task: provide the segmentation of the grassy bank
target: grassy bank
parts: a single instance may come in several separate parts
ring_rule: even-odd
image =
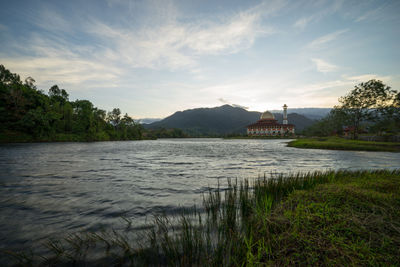
[[[230,136],[226,137],[223,137],[223,139],[293,139],[296,137],[292,136]]]
[[[97,133],[93,137],[89,137],[85,135],[73,134],[69,134],[61,133],[55,134],[49,137],[34,137],[25,133],[14,131],[5,131],[0,133],[0,144],[5,143],[29,143],[52,142],[85,142],[108,141],[117,141],[140,140],[154,140],[157,138],[150,136],[151,137],[143,136],[139,137],[135,139],[136,138],[128,139],[120,138],[114,137],[116,138],[111,138],[107,133],[103,132]]]
[[[52,265],[67,264],[93,264],[97,265],[128,264],[143,266],[175,265],[182,266],[209,266],[276,265],[349,265],[355,266],[400,265],[400,171],[377,170],[379,171],[346,171],[300,174],[260,179],[254,181],[232,182],[227,190],[211,191],[205,195],[203,209],[187,212],[175,217],[157,217],[148,232],[142,236],[143,243],[137,244],[130,243],[127,233],[110,232],[99,234],[86,234],[71,236],[63,241],[51,242],[47,244],[50,254],[43,257],[27,253],[6,252],[8,256],[22,264]],[[92,251],[103,252],[103,257],[94,260],[90,255]]]
[[[388,142],[379,142],[369,141],[353,140],[336,137],[326,137],[322,138],[309,138],[299,139],[289,142],[287,146],[299,148],[318,149],[344,150],[372,151],[400,152],[400,143]]]

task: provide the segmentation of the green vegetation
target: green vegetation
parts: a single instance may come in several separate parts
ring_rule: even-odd
[[[20,265],[52,265],[69,264],[82,265],[86,264],[156,266],[162,265],[181,266],[202,266],[285,265],[330,266],[334,265],[369,266],[397,266],[400,261],[400,171],[378,170],[374,171],[334,171],[271,177],[252,181],[231,182],[227,190],[210,191],[204,198],[203,213],[195,209],[176,217],[156,217],[154,224],[142,239],[148,241],[139,245],[131,243],[128,235],[129,231],[122,233],[83,234],[70,236],[63,241],[53,241],[46,243],[50,254],[38,256],[33,253],[5,252],[7,256],[15,259]],[[90,256],[94,252],[99,253],[104,250],[104,257],[95,259]]]
[[[288,147],[305,148],[321,149],[342,150],[347,150],[370,151],[379,151],[396,152],[400,152],[400,143],[390,142],[378,142],[370,141],[352,140],[336,137],[325,137],[323,138],[304,138],[295,140],[288,143]]]
[[[144,134],[147,140],[148,139],[167,138],[184,138],[189,137],[188,135],[184,133],[181,129],[173,128],[171,129],[159,128],[157,129],[147,129]]]
[[[227,135],[229,136],[225,136],[224,139],[292,139],[296,137],[292,136],[257,136],[239,135]]]
[[[350,93],[343,97],[339,98],[340,105],[335,108],[337,113],[341,113],[339,116],[345,118],[354,129],[351,131],[352,139],[356,139],[363,121],[380,120],[390,120],[394,113],[388,112],[391,110],[399,112],[398,108],[400,108],[400,93],[383,84],[382,82],[373,79],[365,83],[361,83],[354,88]]]
[[[392,135],[400,132],[400,92],[394,90],[377,80],[372,80],[358,85],[343,97],[339,98],[340,105],[334,107],[328,115],[303,131],[306,136],[320,136],[343,135],[346,127],[349,135],[353,139],[357,139],[359,134],[365,132],[376,135]]]
[[[119,108],[115,108],[110,112],[106,113],[106,111],[94,107],[90,101],[86,100],[69,101],[69,95],[64,89],[60,89],[56,84],[49,89],[48,95],[44,94],[42,90],[37,90],[34,79],[29,76],[23,83],[18,75],[12,73],[0,64],[0,142],[21,142],[44,141],[68,141],[125,140],[142,139],[143,128],[126,114],[123,117]]]

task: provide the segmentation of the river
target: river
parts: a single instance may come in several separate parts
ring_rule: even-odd
[[[0,248],[18,248],[32,246],[52,237],[62,237],[68,234],[83,231],[98,231],[102,229],[118,229],[124,227],[125,223],[122,217],[131,218],[133,227],[140,228],[150,219],[152,214],[169,213],[176,211],[183,207],[201,205],[203,193],[210,188],[215,188],[219,181],[222,186],[226,185],[227,178],[247,178],[252,179],[272,173],[291,173],[301,171],[351,169],[400,168],[400,153],[317,150],[308,150],[286,147],[287,140],[235,140],[213,139],[163,139],[152,141],[132,141],[81,143],[44,143],[0,145]]]

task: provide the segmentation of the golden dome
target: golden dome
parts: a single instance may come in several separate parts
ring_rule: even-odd
[[[268,111],[266,111],[261,115],[260,119],[275,119],[274,115],[270,112]]]

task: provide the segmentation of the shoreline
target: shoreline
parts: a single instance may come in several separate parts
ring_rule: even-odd
[[[336,150],[359,151],[384,152],[400,152],[400,143],[392,142],[379,142],[371,141],[353,140],[336,137],[322,137],[320,138],[302,138],[289,142],[287,146],[296,148],[305,149],[319,149]]]

